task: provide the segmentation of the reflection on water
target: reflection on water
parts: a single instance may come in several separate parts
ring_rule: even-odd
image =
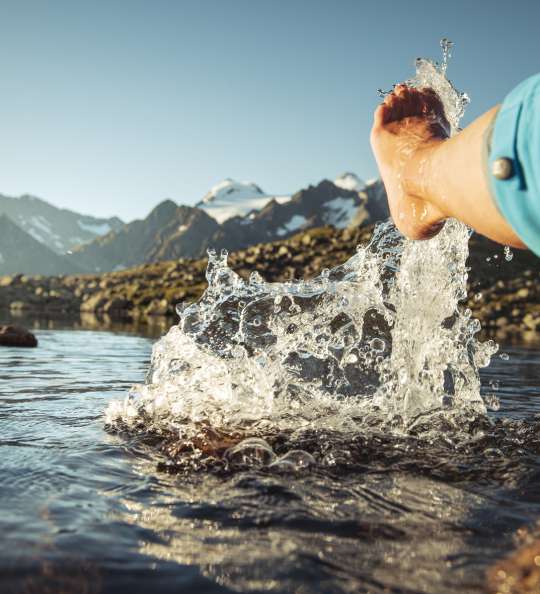
[[[21,310],[5,310],[0,312],[0,323],[21,325],[33,331],[40,330],[60,330],[64,329],[91,330],[133,333],[154,338],[163,335],[175,321],[171,318],[160,316],[145,316],[134,319],[124,320],[113,318],[106,314],[81,313],[76,315],[55,315],[47,317],[40,313],[34,313]]]
[[[457,447],[444,443],[448,435],[441,431],[441,440],[430,444],[374,436],[289,434],[274,439],[273,446],[278,453],[301,447],[313,453],[316,466],[295,472],[263,467],[213,468],[176,475],[156,470],[165,461],[153,443],[105,433],[102,414],[108,401],[119,398],[133,382],[141,381],[150,357],[151,339],[135,335],[90,331],[38,330],[40,348],[30,351],[0,349],[0,461],[0,589],[1,593],[206,592],[386,592],[440,594],[482,592],[486,567],[513,549],[513,536],[519,527],[532,524],[540,516],[540,468],[534,418],[540,411],[539,351],[514,347],[502,349],[510,359],[496,357],[482,377],[483,391],[498,394],[501,409],[492,413],[494,437],[476,435],[477,442]]]

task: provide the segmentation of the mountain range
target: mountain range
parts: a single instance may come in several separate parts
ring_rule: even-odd
[[[86,243],[106,233],[120,229],[124,223],[118,217],[106,218],[98,218],[87,215],[83,215],[67,209],[58,208],[39,198],[29,195],[14,197],[0,195],[0,214],[5,214],[19,227],[39,242],[43,244],[58,254],[65,254],[76,246]]]
[[[30,275],[55,275],[81,272],[79,265],[70,261],[69,256],[58,254],[42,243],[24,231],[5,214],[0,214],[0,275],[9,274],[15,272],[23,272]]]
[[[125,224],[117,218],[97,219],[55,207],[37,198],[29,197],[14,198],[0,197],[0,274],[24,273],[58,274],[111,271],[145,263],[181,258],[199,258],[210,248],[236,250],[260,243],[287,238],[302,230],[329,225],[339,229],[371,223],[388,217],[384,188],[379,180],[366,184],[354,174],[346,173],[332,181],[326,180],[290,195],[268,195],[256,184],[227,179],[213,187],[203,199],[194,206],[179,205],[169,199],[158,204],[146,218]],[[35,257],[36,249],[41,249],[40,258]],[[4,227],[10,230],[3,238],[2,233]]]

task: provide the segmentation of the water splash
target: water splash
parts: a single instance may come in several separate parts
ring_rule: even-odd
[[[179,310],[180,322],[155,345],[146,384],[134,386],[125,401],[111,403],[105,417],[110,426],[185,438],[196,434],[204,427],[230,431],[241,428],[254,435],[277,429],[299,430],[322,428],[342,432],[358,430],[375,419],[396,431],[411,431],[432,415],[483,414],[487,408],[480,395],[479,368],[487,365],[497,348],[493,342],[481,343],[474,337],[481,325],[459,304],[466,296],[468,228],[451,219],[434,239],[426,242],[406,241],[389,221],[378,226],[369,245],[360,248],[351,259],[313,279],[267,284],[256,271],[245,282],[227,266],[227,253],[210,252],[207,272],[208,288],[200,301]],[[456,90],[446,76],[451,43],[443,41],[443,65],[422,58],[416,61],[416,76],[406,84],[434,89],[441,98],[452,133],[456,133],[469,98]],[[227,455],[274,462],[273,451],[259,442],[251,442]]]

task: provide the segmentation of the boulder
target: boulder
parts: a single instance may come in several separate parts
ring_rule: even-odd
[[[4,325],[0,327],[0,346],[21,347],[37,347],[38,342],[34,334],[22,327],[13,325]]]

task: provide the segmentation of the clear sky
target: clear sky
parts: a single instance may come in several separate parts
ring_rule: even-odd
[[[467,91],[472,99],[467,122],[498,101],[520,80],[540,70],[539,0],[486,1],[392,0],[0,0],[0,194],[32,193],[60,206],[100,216],[119,215],[126,221],[144,215],[166,196],[184,204],[194,204],[217,182],[226,177],[254,181],[269,193],[288,193],[350,169],[365,179],[377,175],[368,140],[372,112],[378,101],[377,92],[412,75],[415,56],[440,58],[439,38],[447,36],[456,43],[448,74],[459,89]]]

